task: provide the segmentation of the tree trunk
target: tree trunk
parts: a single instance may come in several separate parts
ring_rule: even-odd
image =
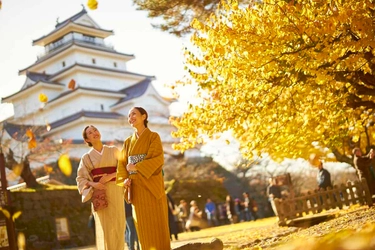
[[[35,188],[40,186],[41,185],[37,182],[35,177],[31,171],[30,166],[30,164],[26,156],[25,159],[23,162],[23,168],[21,173],[21,177],[25,182],[27,187],[30,188]]]
[[[24,160],[19,163],[23,165],[22,171],[20,176],[24,181],[25,182],[27,187],[30,188],[35,188],[40,186],[41,185],[37,182],[35,177],[31,171],[29,162],[27,156],[26,156]],[[6,161],[6,165],[5,163],[6,168],[7,168],[13,171],[14,167],[19,164],[18,163],[14,158],[14,155],[12,150],[9,150],[9,153],[7,154]]]

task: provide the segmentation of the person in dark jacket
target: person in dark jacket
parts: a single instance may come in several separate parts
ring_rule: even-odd
[[[281,187],[276,184],[276,180],[273,178],[269,178],[269,185],[266,192],[268,197],[269,202],[275,215],[278,216],[278,215],[274,199],[280,199],[282,198]]]
[[[371,164],[373,163],[373,159],[375,155],[375,153],[373,149],[371,149],[367,155],[362,155],[362,151],[358,148],[354,148],[356,149],[353,149],[353,161],[359,180],[363,178],[365,178],[367,182],[371,195],[375,195],[375,179],[373,175],[372,174],[372,169]]]
[[[178,240],[178,227],[177,220],[175,214],[175,204],[173,201],[172,197],[167,193],[168,211],[168,218],[170,233],[170,238],[172,241],[172,235],[174,235],[175,240]]]
[[[326,189],[329,187],[331,187],[332,189],[331,176],[329,172],[329,171],[324,168],[323,167],[323,162],[320,162],[319,166],[318,164],[318,170],[319,170],[317,174],[317,181],[319,189]]]

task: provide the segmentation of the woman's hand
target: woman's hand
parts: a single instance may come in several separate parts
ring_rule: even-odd
[[[131,179],[128,178],[124,180],[123,185],[124,183],[124,188],[129,188],[131,185]]]
[[[106,188],[107,187],[103,184],[99,182],[91,182],[90,184],[93,188],[101,190],[105,190]]]
[[[104,184],[108,182],[115,177],[116,177],[116,173],[111,173],[113,174],[104,174],[99,181],[100,183]]]
[[[126,166],[127,171],[137,171],[136,166],[135,164],[129,163],[128,162],[127,168]]]

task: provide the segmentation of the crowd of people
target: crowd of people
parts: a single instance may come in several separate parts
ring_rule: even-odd
[[[238,198],[231,198],[233,197],[227,194],[225,202],[214,203],[211,198],[207,198],[205,205],[201,208],[199,208],[196,200],[191,200],[189,204],[186,200],[182,199],[179,204],[173,209],[175,214],[174,221],[178,224],[179,232],[197,231],[203,228],[212,227],[229,224],[248,221],[254,221],[258,219],[257,211],[258,207],[256,201],[250,197],[248,193],[245,191],[242,195],[242,199]]]

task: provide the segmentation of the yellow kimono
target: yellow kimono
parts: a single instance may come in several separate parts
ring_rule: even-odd
[[[171,250],[168,220],[168,212],[167,201],[165,193],[162,169],[164,162],[164,154],[161,142],[160,137],[156,132],[151,132],[147,127],[138,139],[135,133],[125,140],[121,153],[117,169],[116,183],[121,186],[126,178],[132,179],[131,189],[132,195],[133,215],[140,245],[142,250]],[[138,172],[130,175],[126,168],[129,159],[142,158],[136,165]]]
[[[96,243],[97,250],[124,250],[125,243],[124,242],[125,227],[126,227],[123,193],[123,188],[119,187],[114,181],[110,181],[105,184],[107,188],[106,191],[106,195],[108,203],[108,207],[107,207],[94,213],[92,206],[95,221]],[[92,148],[90,151],[82,156],[77,172],[77,177],[76,179],[79,192],[81,194],[87,182],[93,181],[91,172],[94,169],[112,166],[116,166],[119,151],[116,147],[112,146],[103,145],[103,150],[101,154]]]

